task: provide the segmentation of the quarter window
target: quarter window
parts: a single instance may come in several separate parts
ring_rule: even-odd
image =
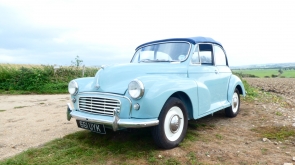
[[[199,52],[198,46],[196,46],[195,51],[192,56],[191,63],[194,64],[199,64],[200,62],[199,56],[198,52]]]
[[[227,65],[226,62],[226,57],[224,51],[221,49],[222,48],[216,45],[214,45],[214,49],[215,61],[215,65]]]

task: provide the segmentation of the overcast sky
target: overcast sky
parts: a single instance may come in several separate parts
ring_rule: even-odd
[[[92,1],[82,0],[0,0],[0,63],[70,65],[78,54],[86,66],[95,66],[93,65],[128,63],[133,55],[136,46],[149,41],[168,38],[201,36],[210,37],[222,43],[227,53],[230,66],[236,66],[254,64],[276,63],[295,62],[294,44],[295,36],[295,1],[289,0],[269,0],[265,1],[253,0],[238,1],[234,0],[211,1],[183,0],[179,1],[167,0],[96,0]]]

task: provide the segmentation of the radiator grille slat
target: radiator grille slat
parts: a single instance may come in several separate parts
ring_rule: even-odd
[[[121,104],[119,100],[106,98],[94,97],[80,97],[79,100],[79,107],[80,111],[88,112],[89,113],[103,115],[110,116],[114,116],[114,113],[115,109],[119,109],[120,111]]]

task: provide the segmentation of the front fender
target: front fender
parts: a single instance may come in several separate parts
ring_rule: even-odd
[[[137,103],[141,106],[139,110],[132,109],[131,117],[138,118],[157,118],[161,112],[162,108],[169,97],[175,93],[180,91],[186,94],[190,98],[192,103],[192,107],[197,113],[198,105],[198,90],[197,83],[193,80],[187,78],[177,77],[152,76],[137,78],[142,81],[145,87],[145,92],[143,97],[139,100],[132,99],[133,105]],[[129,95],[127,91],[127,95]]]
[[[240,78],[235,75],[231,75],[229,83],[228,92],[228,98],[227,98],[230,103],[232,103],[232,96],[233,94],[235,89],[237,88],[239,91],[239,93],[245,97],[246,96],[246,92],[243,84]]]
[[[73,80],[77,82],[78,86],[78,92],[81,92],[92,91],[96,90],[93,83],[94,81],[94,77],[87,77],[83,78],[80,78]]]

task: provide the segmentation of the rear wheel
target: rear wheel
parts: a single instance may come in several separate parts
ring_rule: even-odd
[[[225,113],[227,117],[236,117],[240,110],[240,97],[238,89],[236,88],[232,96],[232,105],[229,107],[225,109]]]
[[[159,125],[156,126],[152,128],[152,133],[155,143],[160,147],[166,149],[170,149],[175,147],[184,139],[187,129],[188,120],[187,116],[187,112],[185,107],[181,100],[177,98],[172,97],[167,100],[160,114],[159,119]]]

